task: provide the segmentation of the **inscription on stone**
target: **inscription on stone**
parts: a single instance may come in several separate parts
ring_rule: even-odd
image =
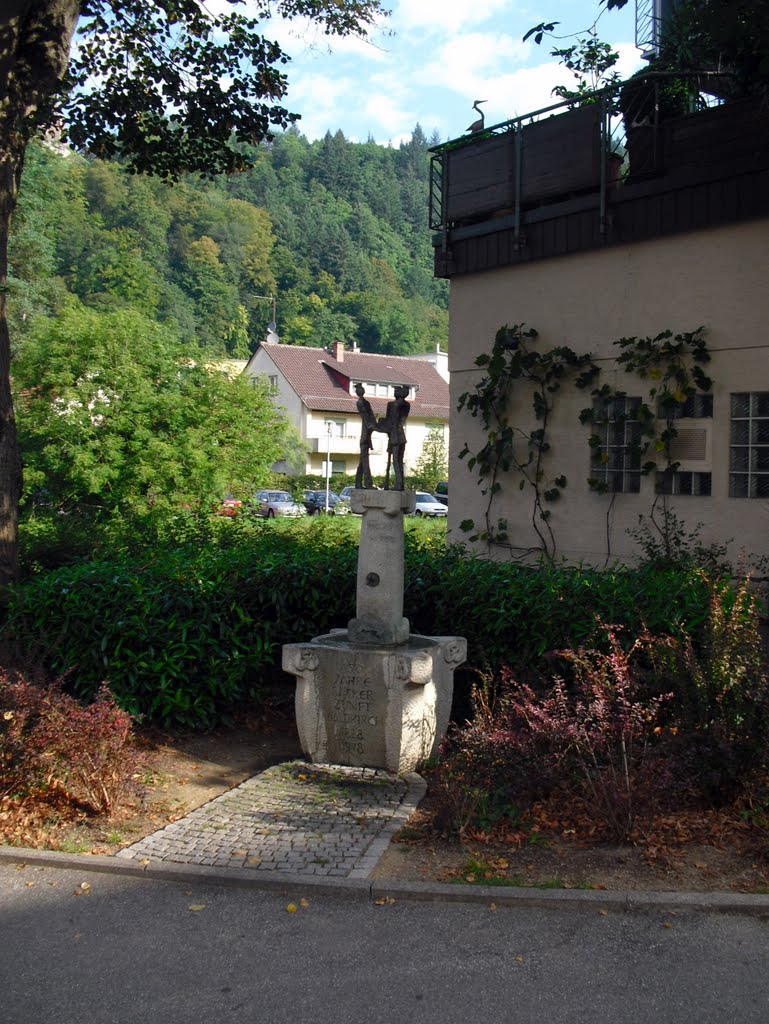
[[[346,757],[361,756],[369,750],[378,722],[378,712],[375,694],[371,681],[366,675],[338,673],[335,677],[331,689],[331,726],[337,742]]]

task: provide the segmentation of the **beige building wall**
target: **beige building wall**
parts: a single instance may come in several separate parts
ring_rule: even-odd
[[[454,539],[464,539],[458,524],[467,518],[482,525],[486,505],[477,476],[457,454],[467,444],[474,453],[483,443],[478,421],[456,411],[458,398],[485,375],[473,363],[478,354],[490,352],[499,326],[524,323],[539,332],[537,347],[543,351],[566,344],[578,353],[590,352],[602,362],[602,379],[635,395],[644,395],[637,379],[625,380],[612,367],[613,342],[624,336],[651,336],[669,328],[674,334],[704,326],[712,360],[705,372],[713,378],[714,412],[711,429],[712,497],[668,497],[671,508],[693,528],[702,521],[704,542],[734,540],[729,552],[735,556],[741,547],[754,554],[769,554],[769,501],[728,497],[730,393],[744,391],[769,391],[769,221],[765,220],[590,252],[452,279],[450,299],[450,384],[452,417],[449,524]],[[632,559],[638,548],[626,531],[637,526],[639,515],[649,513],[655,498],[653,475],[641,479],[641,494],[598,495],[588,489],[590,428],[579,424],[579,410],[591,404],[589,394],[567,386],[556,396],[551,435],[552,450],[544,467],[548,478],[563,473],[568,481],[561,500],[549,506],[558,555],[600,564],[615,558]],[[532,493],[518,490],[518,475],[509,475],[492,507],[492,520],[507,517],[511,540],[521,551],[539,544],[532,526]],[[511,405],[527,428],[534,425],[530,399],[514,394]],[[501,550],[493,555],[508,558],[511,552]]]

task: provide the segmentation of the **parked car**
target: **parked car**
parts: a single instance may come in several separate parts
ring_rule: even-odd
[[[348,485],[341,489],[339,496],[341,500],[349,502],[352,491],[355,490],[354,485]]]
[[[306,515],[305,505],[296,502],[288,492],[282,491],[260,491],[255,495],[253,511],[258,516],[266,518],[272,518],[278,515],[293,517],[298,517]]]
[[[416,502],[415,510],[412,514],[418,517],[447,517],[447,506],[437,501],[431,494],[424,492],[416,492],[415,498]]]
[[[219,506],[214,509],[214,513],[220,516],[232,518],[240,513],[242,506],[242,501],[234,498],[230,495],[226,495],[222,500]]]
[[[448,481],[441,481],[436,484],[435,491],[433,496],[435,500],[447,506],[448,506]]]
[[[304,491],[304,506],[308,514],[312,515],[326,512],[326,490]],[[349,514],[350,510],[349,503],[344,501],[340,496],[333,492],[328,492],[328,512],[331,514]]]

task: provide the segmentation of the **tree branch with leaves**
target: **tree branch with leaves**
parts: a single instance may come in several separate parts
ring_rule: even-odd
[[[193,170],[207,175],[241,170],[248,165],[247,148],[270,136],[271,128],[285,128],[299,119],[281,103],[288,87],[284,68],[290,58],[277,43],[265,37],[260,28],[268,17],[308,18],[330,36],[364,35],[385,12],[381,0],[251,0],[243,14],[241,0],[229,0],[232,10],[216,15],[198,0],[5,0],[0,11],[0,596],[16,575],[18,538],[18,505],[22,490],[22,476],[10,382],[11,344],[6,316],[9,229],[18,198],[26,148],[32,137],[53,130],[84,153],[119,158],[136,172],[152,172],[169,179]]]

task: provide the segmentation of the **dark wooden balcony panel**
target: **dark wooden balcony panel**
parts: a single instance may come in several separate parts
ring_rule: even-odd
[[[445,153],[444,168],[446,216],[449,221],[453,222],[487,215],[511,206],[514,200],[514,183],[515,161],[514,134],[510,132],[487,139],[482,139]]]
[[[757,159],[763,159],[769,127],[769,107],[754,98],[748,98],[671,120],[660,125],[661,163],[666,170],[688,169],[688,173],[695,174],[708,164],[726,164],[732,173],[739,173],[748,166],[754,166]]]
[[[598,187],[600,180],[600,123],[599,108],[594,105],[559,114],[525,126],[522,131],[521,201],[526,204]]]
[[[606,232],[601,232],[600,214],[596,196],[583,196],[564,203],[524,212],[517,244],[513,218],[500,219],[498,228],[493,221],[449,232],[443,245],[443,236],[435,235],[435,274],[439,277],[451,277],[620,244],[625,244],[757,218],[769,217],[769,167],[724,179],[720,178],[670,190],[665,178],[620,188],[607,207]]]
[[[516,198],[516,134],[521,138],[521,181],[520,200],[525,206],[597,188],[600,183],[600,118],[598,108],[593,106],[563,113],[522,127],[519,133],[512,129],[490,138],[471,139],[443,154],[443,219],[447,224],[471,223],[489,215],[509,212],[514,206]]]

